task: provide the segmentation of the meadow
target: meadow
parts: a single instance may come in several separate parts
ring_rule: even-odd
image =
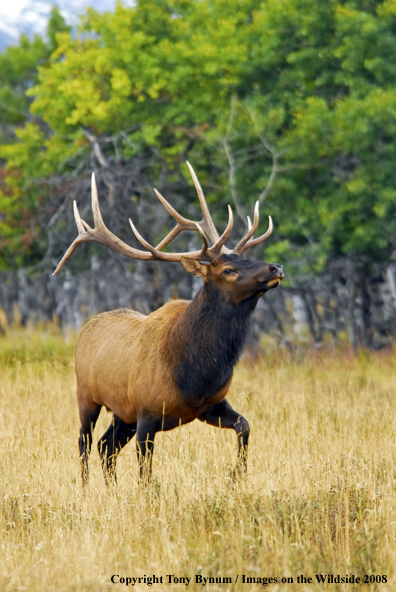
[[[125,448],[118,460],[118,488],[105,486],[95,445],[112,418],[103,410],[95,431],[89,490],[82,492],[77,444],[79,425],[75,395],[73,356],[76,334],[63,335],[55,328],[8,329],[0,338],[0,588],[1,592],[94,591],[126,589],[122,578],[142,578],[128,583],[135,590],[193,590],[230,591],[267,589],[274,591],[396,590],[396,351],[351,353],[348,349],[286,352],[272,347],[254,364],[244,360],[238,365],[228,401],[250,421],[251,435],[247,476],[238,481],[233,478],[237,444],[234,432],[209,427],[199,422],[157,436],[153,465],[154,478],[148,487],[140,486],[134,442]],[[336,576],[360,578],[360,582],[337,583]],[[161,582],[149,585],[154,574]]]

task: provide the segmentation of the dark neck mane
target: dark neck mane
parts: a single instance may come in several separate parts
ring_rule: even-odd
[[[169,341],[174,371],[174,379],[184,398],[192,405],[198,405],[213,396],[227,384],[232,376],[233,370],[243,350],[246,340],[251,315],[257,302],[257,298],[246,300],[237,306],[222,302],[219,290],[214,285],[206,284],[201,289],[175,324],[169,335]]]

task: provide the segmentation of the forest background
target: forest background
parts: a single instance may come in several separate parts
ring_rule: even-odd
[[[240,239],[257,198],[261,206],[260,231],[264,231],[270,213],[276,225],[272,236],[251,255],[285,265],[285,284],[260,302],[254,329],[257,336],[263,328],[284,345],[299,339],[316,342],[349,341],[354,346],[383,347],[396,337],[396,268],[395,253],[396,165],[396,2],[293,0],[143,0],[128,8],[117,2],[113,11],[102,14],[90,8],[82,18],[78,31],[73,31],[54,7],[45,36],[25,38],[0,54],[0,305],[10,322],[59,318],[63,325],[80,326],[84,319],[98,311],[127,305],[147,313],[174,297],[191,298],[198,286],[177,264],[130,261],[97,245],[81,246],[59,276],[51,278],[54,267],[77,234],[71,204],[76,198],[82,217],[90,223],[90,173],[96,173],[103,216],[109,229],[128,243],[138,247],[127,222],[129,216],[150,244],[157,244],[172,227],[172,221],[153,193],[154,186],[184,215],[198,219],[198,202],[184,161],[189,160],[196,169],[218,229],[225,228],[228,202],[235,212],[234,241]],[[198,248],[199,236],[179,236],[175,248]]]

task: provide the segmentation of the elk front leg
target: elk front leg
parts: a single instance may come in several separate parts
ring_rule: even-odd
[[[105,433],[100,439],[98,443],[98,450],[102,462],[102,466],[106,483],[107,484],[112,480],[116,483],[116,463],[117,457],[122,448],[133,438],[136,432],[137,424],[128,424],[121,420],[118,416],[114,414],[111,424]]]
[[[249,425],[246,419],[235,411],[225,399],[222,402],[208,409],[198,417],[199,420],[207,423],[210,425],[227,429],[234,429],[238,438],[238,471],[241,467],[246,473],[247,467],[247,460],[248,442],[250,430]]]
[[[138,419],[136,438],[136,445],[139,464],[140,479],[145,482],[149,481],[151,477],[152,467],[152,459],[154,448],[154,440],[156,432],[159,430],[158,421],[150,418]]]

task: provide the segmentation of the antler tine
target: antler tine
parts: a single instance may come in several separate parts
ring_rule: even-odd
[[[215,257],[209,251],[209,243],[207,238],[204,232],[199,223],[196,223],[196,226],[202,238],[203,242],[203,246],[201,250],[201,252],[203,255],[207,253],[210,261],[214,259]]]
[[[155,192],[158,198],[167,210],[175,219],[177,223],[176,227],[155,247],[156,251],[160,251],[168,244],[183,230],[196,230],[198,229],[203,239],[207,244],[207,238],[202,226],[202,222],[198,223],[187,219],[180,215],[159,192],[158,190],[154,189]],[[228,239],[233,227],[233,215],[230,206],[228,206],[229,216],[229,221],[226,229],[221,237],[217,239],[212,247],[206,249],[209,256],[213,255],[212,259],[219,255],[222,250],[226,253],[230,253],[230,250],[223,246],[227,239]],[[141,240],[140,242],[145,246],[145,244]],[[136,233],[135,236],[140,240]],[[207,210],[206,201],[205,203],[206,208]]]
[[[203,191],[193,168],[190,163],[186,161],[188,167],[194,183],[200,203],[203,216],[203,219],[200,223],[203,229],[209,237],[214,245],[219,239],[219,235],[215,227],[208,208],[204,195]]]
[[[259,202],[257,201],[255,205],[254,212],[254,216],[253,223],[246,234],[239,242],[235,247],[233,251],[234,253],[239,254],[241,253],[244,246],[254,234],[258,227],[259,221]],[[248,221],[248,227],[249,225],[249,219]]]
[[[157,255],[161,256],[161,253],[156,250],[158,249],[155,248],[146,241],[138,231],[137,229],[130,218],[129,217],[129,222],[132,230],[135,236],[142,245],[156,258],[161,258]]]
[[[177,222],[181,224],[184,228],[188,228],[190,230],[196,230],[195,222],[189,220],[180,215],[171,205],[159,192],[159,191],[154,188],[154,192],[160,201],[164,206],[169,213],[175,218]]]
[[[269,217],[269,226],[267,231],[262,235],[261,236],[254,239],[249,240],[241,250],[240,253],[241,253],[253,246],[254,246],[262,242],[268,238],[272,232],[273,228],[273,223],[272,218],[269,214],[268,219]]]
[[[84,229],[83,222],[80,216],[77,205],[75,199],[73,203],[73,208],[75,219],[79,233],[77,238],[73,242],[68,249],[62,258],[52,275],[52,276],[56,276],[66,262],[71,256],[79,244],[82,242],[89,240],[89,235]]]
[[[242,238],[236,246],[233,251],[234,253],[241,254],[249,248],[262,242],[272,233],[273,228],[273,224],[271,216],[269,216],[269,228],[264,234],[259,237],[255,239],[252,238],[254,234],[258,227],[259,221],[259,201],[257,201],[255,205],[254,213],[253,226],[249,217],[247,218],[248,222],[248,231],[246,235]]]
[[[179,214],[159,192],[154,187],[154,192],[159,200],[163,205],[168,212],[174,217],[177,223],[176,227],[155,247],[159,252],[176,237],[181,231],[186,230],[197,231],[196,222],[188,220]]]
[[[97,229],[105,227],[102,216],[100,210],[95,175],[96,174],[92,173],[91,178],[91,194],[92,210],[94,219],[94,223],[95,229]]]
[[[252,227],[252,223],[250,218],[251,217],[247,216],[247,221],[248,231],[250,231]]]
[[[76,200],[74,200],[73,203],[73,208],[75,219],[79,233],[80,234],[84,233],[85,232],[84,229],[83,222],[79,213]]]
[[[225,243],[228,239],[230,235],[233,228],[233,215],[231,207],[228,204],[228,208],[229,220],[226,229],[218,240],[208,251],[216,256],[218,256],[222,251],[225,253],[232,253],[232,251],[224,246]]]

